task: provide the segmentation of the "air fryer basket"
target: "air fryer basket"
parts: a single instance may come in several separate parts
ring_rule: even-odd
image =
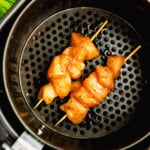
[[[122,68],[120,77],[116,80],[115,91],[109,94],[102,104],[89,110],[88,114],[85,120],[78,125],[74,125],[67,119],[56,127],[54,125],[64,114],[59,108],[59,106],[68,100],[69,96],[63,99],[56,98],[51,105],[41,104],[36,111],[31,110],[37,101],[37,95],[40,87],[46,83],[47,83],[46,76],[46,72],[54,56],[59,55],[65,48],[69,46],[69,41],[71,32],[77,32],[87,35],[91,37],[96,31],[100,25],[106,19],[108,19],[109,23],[93,42],[100,51],[100,55],[98,58],[85,62],[86,67],[80,80],[84,80],[91,72],[95,70],[96,65],[106,65],[107,56],[112,55],[118,55],[127,56],[137,45],[142,43],[140,37],[133,27],[128,23],[126,21],[110,12],[100,9],[88,7],[78,7],[76,8],[71,8],[55,13],[38,22],[33,27],[30,19],[29,24],[25,26],[26,29],[19,33],[17,38],[14,36],[18,29],[14,28],[9,38],[13,41],[8,41],[5,54],[4,65],[4,78],[6,79],[5,84],[8,87],[7,92],[11,103],[16,113],[22,122],[27,128],[29,130],[40,139],[44,140],[48,145],[52,144],[54,146],[68,146],[69,142],[73,143],[75,149],[78,148],[82,149],[85,142],[88,143],[90,138],[92,142],[86,146],[90,149],[95,147],[94,142],[101,145],[103,140],[107,139],[108,143],[110,142],[109,138],[111,138],[122,132],[125,134],[126,129],[131,130],[130,125],[134,120],[137,121],[137,115],[141,113],[141,109],[146,104],[145,95],[145,89],[148,85],[148,80],[145,79],[145,74],[143,58],[139,52],[129,59]],[[82,142],[82,147],[80,144],[80,139],[84,139]],[[42,130],[43,134],[39,134],[39,130]],[[20,21],[20,26],[25,23]],[[144,46],[141,51],[145,51]],[[61,141],[56,141],[56,137]],[[143,113],[148,110],[145,109]]]
[[[100,51],[100,56],[97,58],[86,62],[86,67],[83,73],[82,80],[95,70],[96,65],[104,65],[108,55],[120,55],[127,56],[140,42],[137,34],[128,24],[118,17],[111,14],[103,10],[83,7],[84,8],[74,8],[62,11],[50,17],[43,22],[35,29],[24,47],[20,64],[20,76],[22,91],[27,102],[32,109],[37,101],[37,95],[40,87],[46,83],[47,83],[46,72],[53,57],[59,54],[61,54],[64,49],[69,46],[70,33],[73,31],[85,34],[91,36],[103,21],[107,18],[109,21],[108,25],[96,39],[95,44]],[[54,125],[61,117],[64,113],[60,111],[59,106],[68,100],[69,96],[63,100],[56,98],[53,103],[47,106],[44,104],[37,109],[36,114],[40,120],[41,120],[49,127],[64,135],[82,138],[100,137],[111,133],[112,132],[117,130],[125,125],[133,117],[136,107],[140,100],[140,96],[143,86],[142,69],[139,61],[138,55],[136,55],[128,61],[123,67],[121,76],[116,82],[116,90],[110,94],[102,104],[90,110],[84,122],[78,125],[74,125],[67,120],[62,122],[58,127],[54,127]]]

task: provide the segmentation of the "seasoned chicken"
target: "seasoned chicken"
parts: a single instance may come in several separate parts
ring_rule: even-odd
[[[109,67],[105,66],[98,66],[97,65],[96,70],[98,77],[99,83],[108,88],[112,90],[113,90],[115,86],[114,73],[113,72]]]
[[[61,98],[63,98],[68,95],[71,89],[71,79],[68,73],[66,73],[66,74],[60,77],[52,78],[51,79],[52,82],[57,95],[58,96]]]
[[[66,112],[67,115],[69,120],[70,120],[75,124],[77,124],[83,121],[83,118],[85,118],[87,114],[88,110],[88,108],[83,106],[82,104],[72,97],[71,98],[67,103],[61,105],[60,108],[61,110]]]
[[[88,78],[86,78],[83,82],[83,86],[85,87],[92,97],[96,99],[99,103],[103,102],[103,101],[107,95],[110,91],[111,90],[105,87],[101,84],[100,84],[98,79],[97,74],[98,73],[94,72],[90,74]]]
[[[85,64],[81,62],[77,61],[74,59],[71,61],[70,62],[67,68],[67,71],[72,79],[76,79],[80,77],[82,74],[83,69],[85,68]]]
[[[47,105],[51,103],[56,96],[57,98],[57,95],[55,91],[54,86],[53,87],[52,83],[48,82],[50,83],[44,85],[40,90],[38,94],[38,98],[39,100],[43,99]]]
[[[107,62],[107,66],[112,70],[114,74],[114,78],[117,79],[120,75],[120,71],[122,67],[125,62],[125,58],[122,56],[108,56]]]
[[[81,81],[72,81],[71,86],[71,92],[73,92],[79,89],[82,85]]]
[[[71,36],[70,45],[73,47],[77,47],[75,46],[79,47],[79,46],[85,50],[86,51],[85,60],[88,60],[93,59],[99,56],[99,52],[97,48],[95,46],[89,37],[87,36],[82,35],[78,33],[74,33],[74,31]]]
[[[48,80],[50,80],[52,78],[56,77],[60,77],[64,75],[65,73],[61,65],[60,60],[60,56],[55,56],[51,64],[50,65],[49,69],[48,67],[47,76]]]
[[[83,86],[81,87],[77,90],[74,92],[72,92],[71,96],[78,100],[80,103],[86,107],[93,107],[100,104],[99,103],[99,102],[91,96],[91,95]]]

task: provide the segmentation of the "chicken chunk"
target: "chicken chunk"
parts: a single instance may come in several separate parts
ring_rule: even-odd
[[[54,99],[56,96],[57,98],[57,95],[53,86],[50,82],[49,83],[43,86],[40,90],[38,96],[38,100],[39,100],[43,99],[47,105],[51,103]]]
[[[120,71],[122,67],[125,62],[125,58],[122,56],[108,56],[107,62],[107,66],[112,70],[114,74],[114,78],[117,79],[120,75]]]
[[[83,48],[79,46],[75,46],[77,47],[72,48],[70,51],[69,55],[74,59],[81,62],[84,62],[86,54],[86,50]]]
[[[83,87],[81,87],[76,91],[71,94],[71,96],[75,98],[77,100],[83,105],[86,107],[96,107],[94,106],[99,105],[99,103],[96,99],[92,98],[87,90],[82,86]]]
[[[63,69],[60,63],[60,56],[55,56],[51,64],[50,65],[49,69],[48,67],[47,76],[47,77],[50,82],[50,78],[59,77],[64,75],[65,73],[64,74]]]
[[[71,89],[71,79],[68,73],[66,73],[66,74],[60,77],[51,78],[51,80],[54,86],[57,96],[60,96],[58,97],[62,98],[66,97],[69,93]]]
[[[96,71],[98,76],[99,83],[104,86],[112,90],[114,89],[115,85],[114,75],[113,72],[109,67],[105,66],[100,66],[100,65],[96,67]]]
[[[98,57],[99,53],[98,49],[97,49],[91,40],[88,36],[80,35],[82,34],[72,32],[70,44],[72,47],[80,46],[81,48],[85,49],[86,53],[85,58],[85,60],[95,59],[94,58]]]
[[[66,103],[61,105],[60,108],[62,111],[66,112],[68,119],[75,124],[78,124],[83,121],[86,116],[88,112],[88,108],[83,106],[82,104],[72,97],[68,100],[68,102]]]
[[[85,68],[85,64],[82,62],[77,61],[74,59],[71,61],[70,62],[68,66],[67,71],[72,79],[76,79],[80,77],[82,74],[83,69]]]
[[[77,90],[82,86],[81,81],[72,81],[71,86],[71,92],[75,92]]]
[[[84,80],[83,85],[87,90],[90,94],[91,92],[91,96],[96,99],[99,103],[103,102],[107,95],[110,91],[111,90],[105,87],[101,84],[98,82],[98,78],[96,72],[94,72],[90,74],[89,77],[88,77]]]

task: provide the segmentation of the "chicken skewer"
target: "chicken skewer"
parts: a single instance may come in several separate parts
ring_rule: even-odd
[[[71,94],[70,98],[68,102],[60,106],[60,109],[66,112],[66,114],[54,125],[56,126],[62,122],[63,120],[67,118],[75,124],[82,122],[88,112],[88,108],[90,107],[94,107],[97,105],[98,105],[103,102],[106,97],[114,88],[114,79],[116,79],[119,77],[121,68],[122,68],[122,65],[131,57],[141,48],[141,45],[140,45],[137,47],[125,58],[122,56],[108,56],[107,65],[108,66],[97,66],[95,71],[94,72],[90,74],[90,76],[83,81],[83,86],[79,89]],[[95,85],[96,88],[92,88],[95,87],[92,85]]]
[[[89,60],[95,58],[99,55],[99,52],[91,41],[93,41],[95,38],[106,25],[108,22],[108,20],[106,20],[100,27],[97,32],[93,35],[91,39],[88,37],[84,36],[74,33],[72,33],[71,41],[70,45],[73,46],[66,49],[64,51],[62,54],[63,55],[55,56],[48,70],[47,76],[49,81],[53,83],[51,84],[47,84],[42,87],[39,93],[38,98],[39,99],[38,103],[34,106],[33,110],[35,109],[44,101],[47,103],[45,104],[50,104],[54,98],[58,96],[62,98],[63,98],[69,94],[72,85],[71,84],[71,78],[75,79],[79,78],[82,74],[82,70],[83,70],[85,66],[83,62],[85,61],[83,60]],[[45,89],[47,89],[47,93],[46,91],[43,97],[43,93]],[[87,53],[85,55],[85,51],[86,49]],[[44,100],[48,98],[48,101]],[[89,48],[93,48],[94,49],[89,49]],[[52,87],[53,85],[54,87],[54,88]],[[51,90],[51,92],[48,91]],[[63,88],[60,87],[62,86]],[[84,48],[85,46],[85,50]],[[70,56],[71,54],[71,58]]]

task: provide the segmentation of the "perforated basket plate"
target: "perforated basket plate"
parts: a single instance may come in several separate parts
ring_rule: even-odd
[[[119,17],[109,12],[100,9],[83,7],[81,8],[73,8],[62,11],[48,18],[37,27],[27,41],[24,47],[20,64],[20,83],[22,88],[22,92],[27,103],[32,108],[37,102],[37,95],[39,90],[44,84],[48,82],[46,78],[46,72],[54,56],[61,54],[64,49],[69,46],[69,40],[72,31],[87,35],[91,37],[106,18],[109,22],[108,24],[94,41],[94,43],[100,52],[100,56],[98,58],[85,62],[86,67],[81,78],[82,80],[88,76],[96,67],[96,65],[105,65],[106,61],[108,55],[119,55],[126,56],[138,45],[140,41],[139,37],[133,28],[125,21]],[[130,58],[122,68],[120,77],[116,80],[114,92],[110,93],[102,104],[89,110],[87,116],[83,122],[78,125],[74,125],[67,119],[65,120],[56,127],[53,125],[65,114],[59,108],[60,105],[66,102],[69,98],[69,96],[63,99],[56,98],[51,105],[46,106],[43,102],[34,113],[41,121],[45,125],[49,128],[64,135],[79,138],[89,138],[102,137],[120,129],[128,123],[132,118],[134,116],[135,110],[141,98],[143,78],[142,77],[142,70],[138,55],[136,54],[131,58]]]

